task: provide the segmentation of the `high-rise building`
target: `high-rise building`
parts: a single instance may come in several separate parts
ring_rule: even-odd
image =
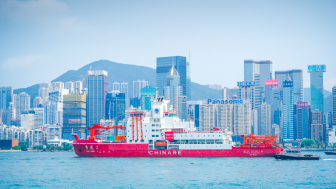
[[[87,126],[92,126],[94,122],[95,123],[100,123],[100,120],[105,118],[106,101],[106,97],[108,92],[108,74],[106,71],[100,70],[101,71],[96,70],[98,71],[88,71],[87,84],[88,84],[87,105]]]
[[[260,106],[264,100],[265,96],[264,93],[266,84],[266,80],[272,80],[272,61],[268,60],[263,61],[249,60],[245,60],[244,63],[244,81],[254,81],[255,83],[255,104],[254,108],[258,110]]]
[[[233,110],[233,115],[234,119],[233,126],[233,133],[239,135],[248,135],[252,133],[251,125],[252,125],[251,115],[252,109],[252,104],[250,103],[244,103],[242,104],[233,104],[234,109]]]
[[[151,110],[151,101],[156,99],[157,98],[156,93],[157,95],[156,90],[156,88],[149,86],[147,86],[141,89],[141,99],[140,97],[141,103],[141,109],[144,110]]]
[[[190,86],[191,82],[190,73],[190,66],[189,62],[186,61],[186,57],[180,56],[174,56],[170,57],[158,57],[157,59],[156,74],[156,80],[157,90],[159,91],[159,95],[161,98],[164,94],[164,88],[166,85],[166,77],[167,75],[170,71],[172,66],[174,66],[180,76],[180,82],[179,84],[182,88],[182,95],[187,97],[190,101],[191,97],[191,90]]]
[[[195,122],[195,127],[196,125],[196,121],[198,125],[198,123],[196,119],[195,120],[196,116],[196,105],[199,105],[204,103],[201,101],[187,101],[187,109],[188,115],[187,119],[190,120],[191,120]]]
[[[170,100],[168,106],[172,105],[174,111],[178,111],[179,110],[178,106],[178,102],[179,96],[182,96],[182,87],[178,84],[180,84],[180,78],[179,74],[175,68],[176,67],[172,66],[170,71],[167,75],[166,78],[166,84],[164,88],[164,92],[163,94],[165,98],[166,99]]]
[[[293,83],[289,77],[288,78],[288,79],[283,82],[283,110],[282,114],[283,124],[283,138],[285,139],[289,139],[294,140],[294,110],[293,91]]]
[[[332,89],[332,125],[335,126],[336,126],[336,87],[335,85]]]
[[[212,104],[204,104],[200,105],[197,105],[198,111],[197,113],[196,111],[196,119],[198,123],[198,130],[201,131],[208,131],[212,129],[213,128],[217,127],[216,120],[216,105]],[[197,128],[197,125],[196,126]]]
[[[75,133],[81,138],[85,138],[86,124],[86,94],[79,94],[75,95],[64,95],[63,98],[63,134],[62,132],[63,139],[71,140],[75,140],[71,133]]]
[[[83,85],[82,81],[75,81],[74,84],[74,94],[83,94],[84,93],[83,89]]]
[[[64,83],[62,82],[53,82],[51,83],[51,87],[52,89],[50,90],[55,90],[53,91],[58,90],[64,89]]]
[[[308,65],[308,71],[310,74],[310,81],[311,103],[311,107],[312,111],[315,111],[317,109],[322,112],[324,112],[324,93],[323,76],[323,72],[327,71],[326,70],[326,66],[324,65]]]
[[[283,89],[283,83],[289,76],[293,83],[293,95],[294,103],[301,102],[303,102],[304,95],[303,92],[303,70],[299,69],[292,69],[294,70],[279,71],[275,71],[275,79],[278,80],[279,90],[282,91]],[[282,95],[281,98],[282,100]]]
[[[231,100],[235,97],[233,96],[238,96],[239,98],[239,88],[237,87],[230,89],[226,87],[224,87],[221,91],[221,93],[222,99],[227,100]]]
[[[280,125],[281,113],[281,109],[280,109],[282,101],[281,98],[282,90],[279,89],[278,85],[266,85],[265,94],[265,101],[266,103],[271,105],[271,124],[277,124],[279,127]]]
[[[309,102],[297,102],[296,107],[296,136],[293,138],[298,139],[306,139],[310,138],[310,133],[311,119],[311,114],[310,105],[307,103]]]
[[[272,132],[271,115],[271,105],[264,102],[263,102],[260,107],[258,112],[259,114],[259,127],[258,129],[259,135],[267,136],[271,136]]]
[[[318,109],[314,110],[316,111],[312,111],[312,115],[311,132],[311,139],[315,140],[320,142],[325,141],[325,134],[324,136],[325,130],[323,122],[324,116],[323,117],[323,112]]]
[[[68,82],[66,82],[64,88],[64,89],[68,89],[69,90],[69,94],[74,94],[76,89],[75,88],[75,83],[70,81]]]
[[[142,80],[143,81],[138,80],[137,81],[133,81],[133,98],[138,97],[136,98],[140,98],[141,96],[141,89],[147,86],[148,86],[148,81]]]
[[[121,91],[121,88],[120,83],[116,82],[114,82],[113,85],[113,91],[118,91],[116,90]]]
[[[254,98],[255,100],[254,92],[254,88],[255,82],[251,81],[253,82],[237,82],[237,87],[238,85],[239,89],[238,99],[241,99],[252,104],[252,111],[254,108]],[[224,88],[222,91],[222,99],[225,99],[227,95],[227,91],[224,91]],[[231,94],[231,98],[232,100],[232,96]]]
[[[49,92],[52,91],[51,83],[50,82],[46,82],[44,83],[40,83],[39,89],[38,96],[42,98],[42,100],[43,104],[48,101],[49,96]]]
[[[13,102],[10,102],[9,106],[6,111],[7,119],[6,118],[7,123],[5,124],[9,125],[13,125],[11,123],[12,119],[14,121],[16,118],[16,109]]]
[[[121,84],[121,88],[120,92],[125,94],[125,99],[128,99],[129,98],[128,93],[128,83],[124,82],[122,83]]]
[[[29,110],[30,108],[30,97],[27,93],[23,92],[21,93],[20,94],[16,96],[16,103],[15,101],[16,107],[16,113],[18,116],[16,117],[19,117],[19,113],[20,114],[25,110]]]
[[[117,123],[125,118],[125,94],[123,93],[111,92],[107,94],[106,101],[105,119],[110,120],[112,119],[116,121]]]
[[[37,108],[40,106],[38,105],[43,105],[43,101],[41,97],[35,97],[33,101],[33,108]]]
[[[0,87],[0,109],[6,110],[9,106],[12,101],[13,91],[12,87]]]

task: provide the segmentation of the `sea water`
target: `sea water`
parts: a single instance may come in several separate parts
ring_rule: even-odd
[[[336,188],[336,156],[327,156],[322,152],[312,151],[302,153],[314,153],[319,155],[324,160],[318,161],[292,161],[276,160],[273,158],[109,158],[79,157],[73,152],[32,152],[0,153],[0,188],[28,188],[32,187],[43,188],[225,188],[236,188],[240,187],[245,188]]]

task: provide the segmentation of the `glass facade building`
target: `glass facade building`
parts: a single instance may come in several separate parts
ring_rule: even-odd
[[[336,87],[335,85],[332,89],[332,125],[335,126],[336,126]]]
[[[322,112],[324,112],[324,95],[323,76],[323,72],[311,72],[310,75],[310,80],[311,88],[310,86],[311,94],[311,107],[312,111],[315,111],[317,109]]]
[[[271,124],[275,124],[280,125],[281,111],[281,99],[280,95],[281,93],[278,87],[275,87],[271,85],[267,85],[266,88],[265,95],[265,99],[266,103],[271,105]]]
[[[156,80],[157,90],[159,91],[159,95],[160,97],[164,96],[164,88],[166,85],[166,77],[171,69],[172,66],[174,66],[180,76],[180,82],[179,84],[182,88],[182,95],[187,97],[189,101],[191,98],[191,90],[190,86],[191,82],[190,73],[190,66],[188,62],[186,61],[186,57],[180,56],[173,56],[171,57],[158,57],[157,59],[156,76]]]
[[[105,119],[111,120],[112,119],[116,121],[117,123],[125,118],[125,94],[123,93],[108,93],[106,99],[106,106],[105,115]]]
[[[76,134],[81,138],[85,138],[86,126],[86,94],[79,94],[75,95],[64,95],[63,98],[63,135],[62,133],[63,139],[72,140],[74,140],[74,137],[70,134],[74,133],[78,133]]]
[[[12,87],[0,87],[0,109],[6,110],[9,106],[12,101],[13,91]]]
[[[301,102],[303,102],[304,97],[303,90],[303,71],[300,69],[292,69],[294,70],[280,71],[275,71],[275,80],[278,80],[278,86],[281,91],[283,90],[283,82],[289,77],[293,82],[293,95],[294,103]],[[283,99],[282,95],[281,94],[281,99]]]
[[[141,89],[141,106],[142,110],[151,110],[151,100],[155,100],[157,98],[156,95],[156,88],[149,86],[147,86]]]
[[[306,139],[310,138],[310,126],[312,117],[311,116],[310,106],[309,105],[302,107],[298,105],[296,107],[296,135],[295,139]]]
[[[253,81],[255,82],[255,89],[254,94],[255,92],[255,98],[254,102],[255,104],[253,108],[258,109],[264,100],[265,96],[265,92],[264,94],[266,84],[266,80],[272,80],[272,61],[268,60],[263,61],[249,60],[244,60],[244,82]]]
[[[283,117],[282,115],[283,123],[283,138],[285,139],[289,139],[293,140],[294,138],[294,111],[293,92],[293,82],[289,80],[287,80],[283,82]]]
[[[106,98],[108,91],[108,75],[106,71],[100,70],[98,71],[88,71],[87,82],[88,87],[87,98],[87,126],[92,126],[94,122],[95,123],[100,123],[100,120],[105,118],[105,112]]]

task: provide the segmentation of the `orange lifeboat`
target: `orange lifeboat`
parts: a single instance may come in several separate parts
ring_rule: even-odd
[[[160,142],[156,142],[155,145],[158,146],[167,146],[167,142],[166,141],[162,141]]]

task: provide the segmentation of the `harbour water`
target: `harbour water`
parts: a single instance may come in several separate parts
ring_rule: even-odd
[[[336,188],[336,156],[327,156],[322,152],[316,151],[304,152],[305,153],[314,153],[319,155],[324,160],[318,161],[279,161],[272,158],[85,158],[77,157],[74,152],[32,152],[10,153],[0,153],[0,188],[27,188],[31,187],[44,188],[224,188],[222,187],[264,188]]]

